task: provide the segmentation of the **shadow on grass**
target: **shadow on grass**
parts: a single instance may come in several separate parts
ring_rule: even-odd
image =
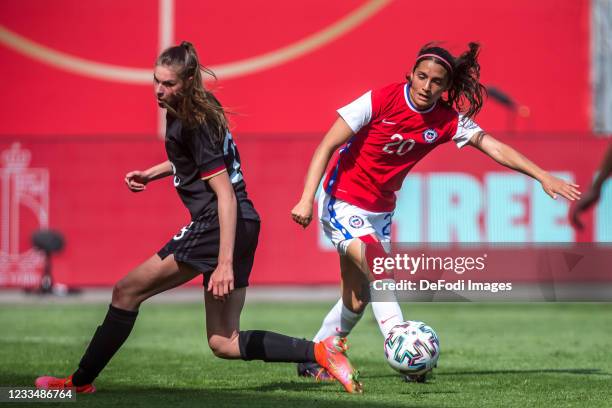
[[[107,380],[98,385],[96,394],[78,394],[76,401],[79,407],[127,407],[131,408],[144,407],[148,408],[159,407],[181,408],[186,407],[250,407],[296,407],[307,406],[344,408],[365,407],[392,408],[417,406],[406,401],[398,400],[393,402],[377,400],[380,396],[376,393],[361,395],[346,394],[338,383],[323,384],[319,383],[280,382],[244,387],[237,383],[235,389],[225,387],[221,388],[207,388],[203,384],[201,388],[191,387],[144,387],[140,385],[131,386],[124,383],[115,384]],[[12,375],[5,372],[0,374],[0,386],[33,387],[34,376]],[[65,407],[65,403],[46,402],[44,407]],[[31,406],[40,406],[39,402],[30,404],[26,403],[19,404],[20,407]],[[432,407],[420,403],[418,407]]]
[[[469,371],[455,371],[437,372],[435,376],[445,376],[468,375],[493,375],[516,374],[565,374],[610,376],[611,374],[606,372],[602,372],[600,369],[580,368],[562,368],[560,369],[551,369],[515,370],[491,370]]]
[[[440,376],[458,376],[481,375],[495,375],[518,374],[524,374],[528,375],[539,374],[564,374],[585,375],[608,376],[612,376],[612,374],[607,372],[603,372],[599,369],[579,368],[569,368],[565,369],[544,369],[522,370],[491,370],[469,371],[448,371],[440,372],[434,370],[434,378]],[[400,375],[391,373],[392,374],[372,375],[368,376],[364,374],[363,378],[398,378]],[[429,383],[425,383],[422,385],[426,385]]]
[[[309,382],[302,382],[288,381],[286,382],[276,382],[254,386],[240,388],[243,390],[248,390],[258,392],[291,391],[289,392],[312,392],[337,393],[344,390],[338,382],[323,383]]]

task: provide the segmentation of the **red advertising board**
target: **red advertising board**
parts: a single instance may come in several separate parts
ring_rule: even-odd
[[[165,159],[162,141],[115,141],[100,143],[81,141],[45,141],[25,142],[20,145],[0,143],[2,158],[2,251],[22,259],[31,248],[30,235],[36,228],[49,227],[61,231],[66,237],[66,249],[54,258],[54,270],[59,281],[83,285],[110,284],[162,247],[167,240],[189,221],[189,214],[180,202],[169,178],[151,183],[143,193],[135,194],[128,191],[122,179],[129,170],[142,169]],[[458,150],[450,143],[439,148],[418,164],[401,191],[394,220],[394,239],[402,241],[496,241],[507,238],[519,242],[542,241],[611,241],[612,186],[607,185],[597,210],[585,217],[587,230],[576,234],[567,221],[568,202],[564,199],[552,200],[525,176],[509,172],[472,147]],[[236,137],[241,154],[249,193],[262,217],[262,229],[253,278],[253,283],[329,283],[338,281],[337,255],[327,246],[316,221],[305,231],[291,220],[290,211],[299,198],[306,169],[316,143],[314,136],[270,137],[245,135]],[[582,136],[545,140],[530,140],[535,136],[509,137],[507,141],[543,167],[585,186],[589,184],[606,144],[604,140],[582,141]],[[20,262],[4,273],[4,284],[27,283],[29,278],[6,278],[15,275]]]

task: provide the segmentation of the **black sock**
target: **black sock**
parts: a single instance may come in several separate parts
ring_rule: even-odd
[[[287,336],[273,332],[257,330],[239,331],[239,347],[242,360],[262,360],[268,362],[315,362],[314,347],[314,342]]]
[[[138,312],[125,310],[109,305],[109,309],[103,323],[97,329],[87,349],[80,362],[77,371],[73,374],[72,381],[75,386],[79,386],[92,383],[99,374],[128,337],[134,325]]]

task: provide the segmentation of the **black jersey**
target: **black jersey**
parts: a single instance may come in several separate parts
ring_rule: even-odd
[[[189,211],[192,219],[217,215],[217,197],[209,184],[205,179],[226,170],[233,186],[238,204],[238,218],[255,220],[259,221],[259,217],[252,203],[247,195],[246,187],[241,170],[241,165],[238,151],[230,133],[227,133],[222,146],[214,146],[209,136],[209,131],[204,124],[194,129],[184,128],[181,121],[168,115],[167,120],[165,145],[168,158],[172,165],[174,175],[173,183],[182,201]]]

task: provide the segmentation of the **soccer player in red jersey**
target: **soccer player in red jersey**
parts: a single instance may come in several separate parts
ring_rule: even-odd
[[[467,146],[475,147],[502,165],[530,176],[539,181],[545,192],[555,199],[560,195],[570,200],[579,198],[578,186],[550,175],[511,147],[495,139],[479,127],[474,120],[483,103],[484,87],[479,83],[480,69],[478,61],[479,45],[471,42],[468,50],[456,58],[446,49],[430,44],[421,49],[406,82],[391,84],[380,89],[370,91],[338,110],[339,117],[317,147],[308,170],[302,197],[292,210],[292,220],[306,228],[312,220],[314,196],[333,153],[342,146],[337,161],[325,178],[319,200],[319,218],[326,234],[339,252],[342,282],[342,296],[325,318],[314,340],[321,339],[333,334],[346,336],[357,323],[371,298],[373,276],[368,276],[361,249],[364,244],[390,241],[391,221],[396,202],[395,192],[400,189],[404,179],[413,166],[440,144],[452,141],[460,148]],[[385,338],[390,329],[405,320],[397,302],[372,302],[373,311],[382,333]],[[325,376],[325,370],[315,364],[298,365],[300,375]]]

